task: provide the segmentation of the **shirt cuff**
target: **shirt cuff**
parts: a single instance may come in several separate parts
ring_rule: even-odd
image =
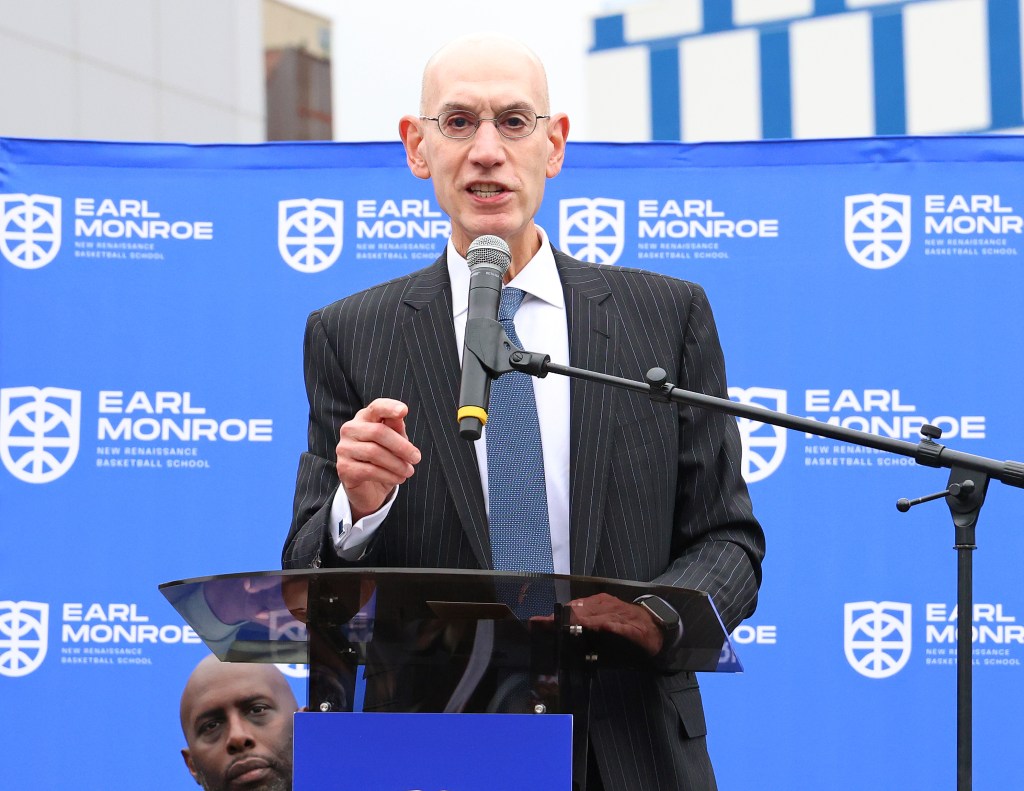
[[[330,530],[332,543],[339,558],[348,561],[358,561],[363,557],[371,539],[388,514],[397,496],[398,490],[397,486],[379,510],[353,523],[352,518],[351,506],[343,485],[339,485],[335,493],[330,514]]]

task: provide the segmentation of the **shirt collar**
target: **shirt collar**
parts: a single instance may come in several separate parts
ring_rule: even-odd
[[[552,250],[545,231],[537,225],[541,243],[538,251],[526,266],[507,285],[521,289],[527,294],[542,300],[559,309],[564,309],[564,294]],[[446,254],[448,271],[452,289],[453,318],[459,316],[468,310],[468,294],[470,279],[470,273],[466,259],[459,254],[450,238]]]

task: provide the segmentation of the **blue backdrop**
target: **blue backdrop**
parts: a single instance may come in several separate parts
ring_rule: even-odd
[[[433,261],[449,231],[428,184],[409,176],[399,144],[148,145],[0,139],[0,700],[4,785],[26,789],[123,787],[139,779],[155,790],[194,787],[179,757],[178,696],[190,669],[207,652],[156,589],[164,580],[278,567],[306,420],[300,346],[306,314],[332,300]],[[550,183],[540,220],[557,246],[579,257],[652,269],[700,282],[710,294],[726,353],[734,398],[915,442],[922,422],[938,423],[952,448],[1002,459],[1021,459],[1024,423],[1015,401],[1022,389],[1024,146],[1018,137],[719,144],[570,144],[565,172]],[[941,502],[898,514],[893,503],[944,488],[946,475],[904,459],[744,422],[745,470],[768,540],[760,609],[733,635],[747,672],[703,678],[712,752],[722,788],[953,788],[955,784],[955,557],[949,513]],[[975,788],[1010,788],[1020,783],[1015,753],[1024,736],[1024,597],[1020,582],[1022,492],[994,484],[981,517],[975,561]]]

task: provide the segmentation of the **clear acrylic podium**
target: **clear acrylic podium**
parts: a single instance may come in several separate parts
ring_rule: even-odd
[[[589,577],[456,570],[367,568],[274,571],[215,576],[164,583],[159,589],[216,656],[225,661],[309,664],[308,705],[311,712],[566,713],[573,715],[573,787],[585,787],[590,683],[595,673],[606,667],[642,673],[669,673],[678,671],[735,672],[742,669],[711,599],[700,591]],[[574,616],[572,603],[605,594],[629,603],[646,594],[658,595],[679,613],[681,629],[667,636],[665,648],[655,656],[593,623],[584,629]]]

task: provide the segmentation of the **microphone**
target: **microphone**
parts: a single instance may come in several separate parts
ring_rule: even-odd
[[[468,297],[467,325],[465,338],[458,412],[459,432],[463,439],[474,441],[480,439],[482,428],[487,420],[491,375],[470,348],[470,338],[475,331],[473,319],[489,319],[496,322],[503,278],[511,264],[511,252],[506,242],[495,235],[485,235],[477,238],[471,243],[467,252],[467,262],[471,273]]]

